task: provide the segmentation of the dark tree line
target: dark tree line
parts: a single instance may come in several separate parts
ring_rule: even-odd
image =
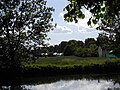
[[[54,56],[54,53],[59,53],[57,54],[61,53],[65,56],[73,56],[71,55],[82,57],[97,57],[98,55],[98,47],[101,46],[103,51],[106,53],[107,53],[111,50],[113,50],[114,51],[116,47],[114,43],[115,43],[115,41],[108,37],[105,33],[101,33],[96,39],[92,38],[89,38],[85,39],[84,43],[83,41],[76,40],[62,41],[60,44],[56,45],[52,46],[54,45],[51,45],[47,47],[42,47],[36,50],[33,50],[35,55],[39,56],[37,57],[42,56],[41,53],[47,53],[47,56]]]
[[[89,38],[85,39],[85,42],[73,40],[68,41],[67,44],[64,49],[63,52],[65,56],[73,55],[83,57],[97,57],[98,55],[98,47],[101,46],[103,50],[104,52],[104,50],[109,51],[113,49],[112,46],[114,44],[111,44],[112,42],[108,37],[102,34],[100,34],[96,40],[93,38]]]

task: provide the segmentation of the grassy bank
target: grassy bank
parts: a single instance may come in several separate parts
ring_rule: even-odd
[[[120,58],[106,58],[90,57],[84,58],[72,56],[68,57],[49,57],[45,58],[43,57],[38,59],[34,62],[30,62],[26,63],[23,64],[24,68],[23,73],[26,75],[43,75],[41,76],[46,75],[64,75],[68,74],[66,75],[75,74],[85,74],[100,73],[98,74],[103,73],[119,73],[120,71]]]

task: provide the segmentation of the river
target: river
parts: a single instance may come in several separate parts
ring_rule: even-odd
[[[0,84],[0,90],[120,90],[120,74],[110,74],[98,75],[94,75],[90,74],[92,75],[74,75],[58,76],[41,77],[24,77],[12,79],[7,79],[2,81],[1,79]]]

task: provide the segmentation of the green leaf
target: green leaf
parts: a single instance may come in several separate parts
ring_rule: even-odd
[[[107,23],[110,24],[112,24],[112,19],[109,19]]]
[[[64,8],[68,11],[69,11],[69,5]]]
[[[85,17],[85,15],[83,13],[81,17],[83,20]]]
[[[100,16],[102,19],[104,17],[102,13],[101,12]]]
[[[93,24],[97,24],[97,21],[93,19],[93,21],[92,19]]]
[[[88,26],[91,25],[91,21],[90,20],[87,22]]]
[[[95,28],[98,30],[100,30],[100,27]]]
[[[100,10],[105,11],[105,7],[104,7]]]
[[[100,18],[100,15],[97,15],[95,16],[97,20],[98,19]]]
[[[74,20],[71,18],[70,21],[71,22]]]

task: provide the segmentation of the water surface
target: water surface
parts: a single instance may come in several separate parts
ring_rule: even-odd
[[[107,74],[109,75],[81,75],[65,76],[60,76],[44,77],[35,77],[27,78],[29,77],[18,79],[20,78],[17,78],[18,82],[13,80],[11,82],[9,81],[6,83],[2,83],[2,82],[0,83],[1,87],[1,89],[0,90],[5,90],[3,89],[10,90],[120,90],[120,75],[118,74],[115,75],[111,74],[113,75]],[[8,83],[9,82],[11,83]]]
[[[47,84],[32,85],[28,85],[24,86],[28,89],[33,90],[120,90],[120,86],[119,83],[115,83],[114,85],[114,81],[111,80],[113,79],[109,80],[89,80],[84,79],[80,80],[71,80],[65,81],[67,80],[61,80],[53,83]]]

